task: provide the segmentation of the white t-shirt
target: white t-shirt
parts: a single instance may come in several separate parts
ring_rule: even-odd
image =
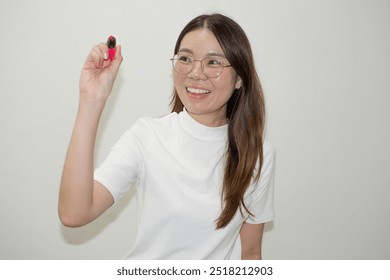
[[[221,191],[227,136],[227,125],[218,127],[207,127],[197,122],[184,110],[178,114],[172,113],[159,119],[144,118],[137,121],[115,144],[107,158],[99,168],[95,170],[94,178],[106,187],[112,194],[116,202],[129,189],[130,184],[135,183],[137,200],[137,233],[135,243],[125,259],[239,259],[241,254],[239,232],[244,221],[256,224],[271,221],[274,215],[273,206],[273,183],[275,159],[275,150],[269,141],[264,141],[264,162],[260,179],[257,184],[251,184],[245,195],[245,202],[254,217],[242,216],[239,210],[226,228],[215,230],[216,220],[221,212]]]

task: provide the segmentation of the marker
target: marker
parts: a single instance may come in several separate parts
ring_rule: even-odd
[[[114,58],[116,51],[116,39],[115,37],[111,35],[108,39],[107,42],[109,57],[109,58],[111,62]]]

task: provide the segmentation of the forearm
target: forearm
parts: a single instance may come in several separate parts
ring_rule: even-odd
[[[64,166],[60,189],[59,202],[59,214],[61,219],[64,224],[71,225],[82,223],[83,220],[90,220],[89,216],[92,210],[93,204],[93,175],[94,149],[99,121],[104,107],[103,102],[86,102],[81,99],[78,111]]]

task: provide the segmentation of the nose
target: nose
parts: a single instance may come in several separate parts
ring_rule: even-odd
[[[190,76],[188,77],[195,79],[199,79],[206,80],[207,78],[206,74],[205,76],[204,74],[202,66],[202,61],[200,60],[194,60],[194,64],[193,68],[188,75]]]

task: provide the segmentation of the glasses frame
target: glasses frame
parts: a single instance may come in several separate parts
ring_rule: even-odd
[[[210,57],[207,56],[205,57],[200,60],[198,59],[193,59],[191,69],[187,72],[186,73],[178,72],[175,67],[175,61],[179,60],[178,59],[179,54],[175,54],[171,59],[173,70],[179,74],[185,75],[191,73],[195,68],[195,62],[200,62],[203,74],[209,78],[217,78],[222,75],[223,69],[228,67],[232,67],[232,65],[228,64],[221,64],[222,68],[221,72],[217,76],[213,77],[211,77],[207,75],[204,73],[203,60]]]

